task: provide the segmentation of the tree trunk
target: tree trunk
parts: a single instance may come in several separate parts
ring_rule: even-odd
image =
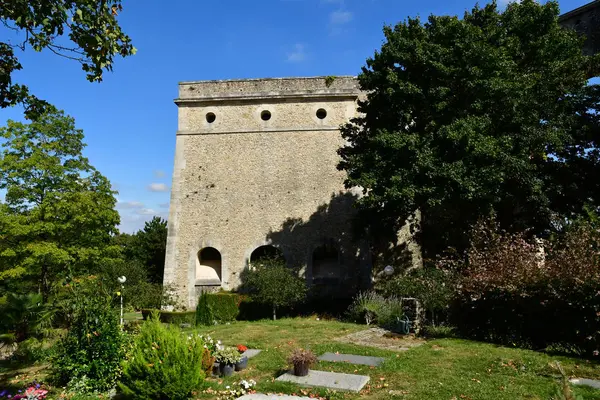
[[[48,285],[48,268],[45,262],[42,266],[41,277],[41,290],[43,298],[43,302],[46,303],[48,299],[48,294],[49,290]]]
[[[276,318],[276,306],[273,305],[273,319],[275,322]]]

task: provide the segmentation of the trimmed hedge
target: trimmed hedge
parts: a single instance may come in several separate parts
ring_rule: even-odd
[[[196,311],[196,320],[198,324],[211,325],[216,321],[218,323],[224,323],[236,320],[239,313],[240,296],[234,293],[222,292],[216,293],[203,293],[199,299]]]
[[[193,326],[196,324],[196,311],[173,312],[161,310],[156,310],[159,312],[159,316],[160,322],[179,325],[185,323],[189,324]],[[142,309],[142,315],[144,320],[147,320],[149,316],[153,310],[147,309]]]

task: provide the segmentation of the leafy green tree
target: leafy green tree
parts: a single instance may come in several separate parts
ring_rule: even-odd
[[[265,257],[251,264],[250,268],[243,270],[242,281],[242,290],[248,292],[254,301],[272,306],[273,316],[273,320],[276,320],[276,309],[280,307],[290,307],[304,300],[307,294],[307,288],[305,280],[299,276],[298,271],[287,267],[284,259],[280,257]]]
[[[111,71],[115,56],[119,55],[124,57],[135,54],[136,49],[131,45],[131,40],[121,29],[117,21],[118,13],[122,11],[121,0],[114,0],[110,2],[102,0],[32,0],[28,1],[13,0],[0,2],[0,17],[8,32],[13,31],[20,35],[14,37],[23,40],[15,42],[7,39],[0,42],[0,109],[22,103],[29,118],[36,117],[44,111],[49,104],[31,94],[27,86],[13,82],[14,72],[23,69],[14,50],[23,50],[30,47],[36,51],[48,50],[57,55],[79,62],[86,73],[88,81],[102,81],[103,71]],[[62,39],[66,34],[69,40]]]
[[[582,55],[583,40],[575,33],[558,25],[559,6],[556,0],[541,4],[531,0],[510,3],[504,12],[499,11],[495,2],[465,13],[464,18],[431,15],[426,23],[412,18],[384,30],[386,40],[381,49],[368,59],[359,76],[360,87],[369,94],[359,105],[360,116],[343,127],[342,133],[348,144],[339,151],[342,159],[338,167],[348,172],[346,187],[362,187],[366,195],[359,202],[368,219],[393,231],[419,210],[422,217],[422,241],[426,255],[432,256],[449,245],[464,249],[468,227],[481,217],[494,213],[505,228],[518,230],[528,228],[539,234],[554,228],[556,221],[581,213],[585,201],[596,208],[600,200],[600,166],[598,144],[600,129],[600,86],[588,84],[588,79],[600,73],[600,56],[590,57]]]
[[[114,209],[116,201],[109,181],[90,165],[82,153],[84,147],[82,131],[75,128],[74,119],[65,115],[60,111],[54,110],[27,124],[8,120],[7,126],[0,128],[0,138],[4,139],[1,145],[0,162],[0,188],[6,191],[4,204],[0,204],[0,221],[3,243],[0,254],[0,285],[8,285],[7,279],[18,283],[22,291],[36,286],[46,300],[52,283],[58,276],[70,273],[76,274],[93,270],[100,262],[118,256],[118,250],[110,246],[110,238],[117,230],[119,215]]]
[[[123,256],[128,262],[140,263],[145,266],[147,273],[148,280],[153,283],[162,283],[166,252],[167,230],[167,221],[155,215],[152,220],[145,222],[145,227],[134,234],[121,233],[113,237],[113,244],[117,246],[121,249]]]
[[[146,266],[149,280],[154,283],[162,283],[163,279],[164,267],[166,253],[167,231],[167,221],[159,217],[155,216],[151,221],[146,222],[144,228],[135,234],[136,242],[135,257],[139,260]]]

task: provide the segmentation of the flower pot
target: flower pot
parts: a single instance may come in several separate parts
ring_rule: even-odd
[[[304,376],[308,375],[309,369],[309,364],[307,363],[297,363],[295,364],[294,365],[294,375],[297,376]]]
[[[220,371],[220,363],[218,362],[214,362],[212,369],[212,376],[216,376],[215,377],[219,376],[221,372]]]
[[[247,368],[248,361],[248,357],[247,356],[243,356],[240,360],[240,361],[235,364],[235,371],[240,371],[246,368]]]
[[[226,377],[231,376],[234,372],[235,369],[235,365],[233,364],[226,364],[222,363],[221,365],[220,363],[220,371],[222,376]]]

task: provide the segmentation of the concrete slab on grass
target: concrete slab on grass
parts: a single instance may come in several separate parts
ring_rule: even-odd
[[[323,371],[309,370],[308,376],[299,377],[290,372],[284,374],[275,379],[278,381],[292,382],[300,386],[311,387],[323,387],[337,390],[359,392],[369,380],[369,376],[338,373]]]
[[[317,358],[322,361],[335,362],[346,362],[352,364],[364,365],[371,366],[379,366],[384,360],[384,358],[378,357],[365,356],[361,356],[349,354],[339,354],[327,352]]]
[[[312,400],[308,397],[301,397],[285,395],[281,395],[269,394],[271,395],[256,393],[254,394],[249,394],[238,398],[238,400]]]
[[[256,349],[247,349],[242,355],[242,356],[246,356],[249,359],[259,354],[262,350]]]
[[[588,386],[593,388],[600,389],[600,380],[596,380],[583,378],[573,378],[575,379],[570,379],[570,382],[575,385]]]

